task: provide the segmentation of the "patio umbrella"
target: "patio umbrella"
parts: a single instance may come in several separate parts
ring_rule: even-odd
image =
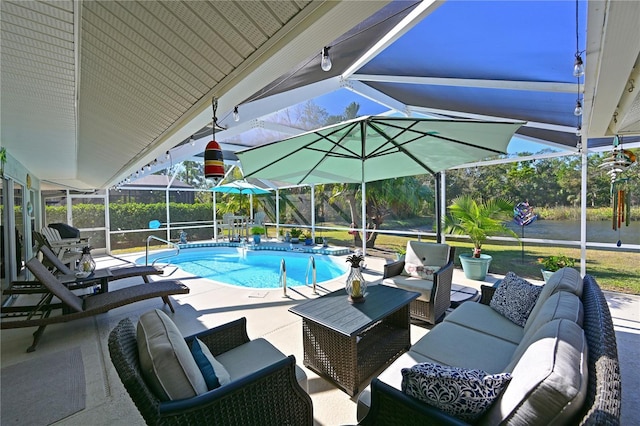
[[[479,160],[492,155],[504,153],[513,134],[524,122],[496,122],[469,120],[446,120],[415,118],[367,116],[312,131],[280,141],[237,152],[245,177],[256,177],[298,184],[347,183],[362,183],[362,233],[366,233],[366,182],[425,174],[434,174],[455,166]],[[366,250],[366,243],[363,237],[363,254]]]
[[[243,180],[238,180],[227,184],[216,186],[210,189],[215,192],[224,193],[240,194],[259,195],[266,194],[270,193],[270,190],[259,187],[248,182]]]

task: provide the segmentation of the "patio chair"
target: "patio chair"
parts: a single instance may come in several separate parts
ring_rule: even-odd
[[[157,297],[161,297],[173,313],[174,309],[168,297],[169,295],[188,294],[190,289],[180,281],[172,280],[155,281],[151,284],[141,284],[124,288],[109,292],[90,295],[83,298],[76,295],[59,281],[35,256],[25,264],[42,285],[42,289],[34,289],[14,292],[17,294],[41,294],[41,299],[36,305],[20,306],[11,306],[2,308],[2,315],[3,319],[0,325],[2,329],[33,327],[39,327],[33,334],[34,338],[33,343],[26,351],[31,352],[35,350],[47,325],[71,321],[77,319],[93,316],[128,304]],[[62,309],[61,315],[50,316],[54,309]],[[54,296],[59,299],[61,303],[53,303]],[[25,319],[17,319],[25,316]]]
[[[160,267],[143,265],[141,266],[130,266],[114,268],[106,268],[112,273],[108,281],[113,281],[121,279],[135,277],[139,276],[143,279],[145,283],[149,283],[148,275],[162,275],[163,271]],[[53,266],[58,273],[66,275],[75,273],[74,271],[66,265],[53,253],[49,247],[45,246],[39,248],[45,259]]]
[[[70,267],[81,258],[82,252],[78,250],[67,250],[63,247],[53,247],[44,236],[44,235],[37,231],[33,231],[32,234],[34,238],[35,242],[34,252],[40,251],[42,247],[46,247],[58,258],[61,263]],[[46,266],[53,267],[48,261],[45,261]]]
[[[187,346],[193,345],[196,338],[202,342],[222,365],[227,364],[231,382],[189,398],[164,401],[159,398],[143,377],[140,363],[136,328],[129,318],[124,318],[110,333],[108,344],[111,360],[124,386],[147,424],[152,425],[197,425],[214,424],[218,426],[253,425],[313,425],[313,407],[311,398],[300,385],[296,373],[297,368],[294,356],[272,355],[280,352],[276,349],[266,350],[271,345],[263,339],[249,340],[246,330],[246,317],[236,320],[185,338]],[[225,355],[230,356],[235,367],[231,367]],[[181,342],[175,342],[176,347]]]
[[[455,248],[446,244],[441,244],[408,240],[404,259],[384,265],[383,283],[412,291],[420,292],[421,296],[410,304],[410,313],[413,318],[434,324],[443,318],[446,311],[451,305],[451,289],[454,265],[454,256]],[[424,279],[417,274],[407,273],[406,266],[412,264],[416,266],[438,267],[439,269],[428,279]]]
[[[62,238],[58,230],[50,227],[43,227],[40,232],[44,237],[48,245],[57,256],[62,259],[65,255],[66,252],[81,252],[81,249],[89,245],[89,238]]]

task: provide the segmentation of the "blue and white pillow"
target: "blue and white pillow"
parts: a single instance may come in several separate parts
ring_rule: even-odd
[[[410,368],[402,368],[402,391],[407,395],[415,398],[460,419],[467,421],[475,421],[485,412],[500,394],[512,377],[509,373],[503,373],[490,375],[481,370],[460,368],[429,363],[419,363]]]
[[[519,326],[524,327],[531,312],[543,288],[544,287],[532,284],[517,275],[513,272],[508,272],[496,290],[490,302],[489,306],[502,315]]]

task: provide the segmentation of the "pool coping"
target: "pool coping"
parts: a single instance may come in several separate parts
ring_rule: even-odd
[[[195,243],[177,244],[180,249],[200,248],[211,247],[245,247],[250,250],[261,250],[280,251],[304,253],[329,255],[338,256],[346,255],[351,253],[351,249],[344,247],[325,247],[316,245],[310,246],[299,244],[292,244],[272,242],[262,242],[258,244],[251,243],[229,242],[193,242]]]

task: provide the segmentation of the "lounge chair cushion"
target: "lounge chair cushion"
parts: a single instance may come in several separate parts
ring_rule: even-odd
[[[534,285],[519,277],[514,272],[508,272],[493,296],[489,306],[519,326],[524,327],[529,316],[542,290],[541,286]]]
[[[467,421],[475,421],[495,401],[511,378],[510,373],[502,373],[490,375],[480,370],[446,366],[430,363],[422,363],[409,368],[403,368],[401,372],[403,377],[402,386],[402,391],[408,395],[444,411],[451,415]]]
[[[159,399],[163,401],[190,398],[208,391],[207,384],[185,340],[175,324],[163,311],[157,309],[144,313],[140,318],[137,327],[137,342],[142,376]]]

